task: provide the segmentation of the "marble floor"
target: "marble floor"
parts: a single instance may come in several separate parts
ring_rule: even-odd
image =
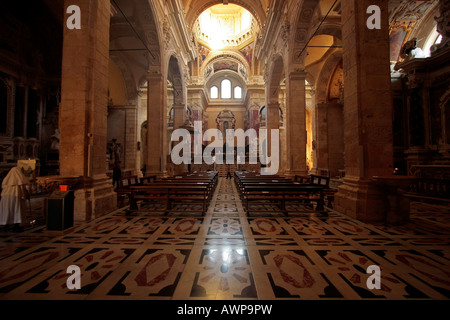
[[[400,227],[364,223],[334,212],[325,217],[313,214],[297,214],[287,217],[276,214],[270,214],[247,217],[244,213],[234,183],[221,178],[206,216],[179,213],[164,215],[146,210],[131,212],[125,208],[87,223],[77,223],[74,231],[66,235],[50,236],[45,231],[45,226],[35,226],[21,233],[0,232],[0,300],[74,300],[78,299],[101,300],[172,300],[275,300],[279,299],[326,300],[412,300],[450,300],[450,208],[414,202],[411,223]],[[76,291],[67,289],[67,269],[72,264],[81,268],[81,289]],[[367,269],[371,264],[381,268],[381,289],[368,290],[366,282],[369,276]]]

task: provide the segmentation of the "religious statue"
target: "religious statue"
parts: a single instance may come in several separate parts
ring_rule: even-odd
[[[205,78],[207,78],[212,74],[213,70],[212,66],[210,64],[205,71]]]
[[[241,66],[240,65],[239,71],[241,75],[242,75],[246,82],[247,80],[248,82],[248,77],[245,67]]]
[[[53,151],[59,150],[60,136],[60,131],[59,129],[55,129],[55,133],[50,137],[50,150],[55,150]]]
[[[418,39],[414,38],[413,39],[405,43],[401,50],[401,58],[405,60],[409,59],[418,58],[425,58],[425,54],[423,52],[421,48],[417,47],[417,40]]]
[[[112,142],[108,143],[108,152],[110,156],[110,161],[113,163],[120,161],[121,154],[122,150],[121,145],[120,143],[117,143],[117,139],[112,139]]]

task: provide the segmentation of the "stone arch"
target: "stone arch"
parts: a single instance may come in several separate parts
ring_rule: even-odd
[[[292,58],[292,62],[303,64],[303,61],[306,56],[306,51],[304,49],[311,35],[311,25],[313,25],[315,20],[318,20],[318,12],[319,0],[304,0],[302,5],[297,7],[296,21],[295,21],[293,29],[291,33],[291,39],[290,43],[293,43]]]
[[[218,87],[219,95],[219,99],[221,99],[221,82],[226,79],[230,80],[232,84],[232,90],[237,86],[241,87],[242,91],[242,98],[243,100],[247,92],[247,88],[246,83],[238,73],[228,70],[222,70],[217,72],[212,76],[205,82],[205,88],[208,93],[207,95],[210,96],[210,89],[214,86]],[[231,96],[234,96],[233,92]]]
[[[133,162],[132,155],[136,156],[135,166],[145,174],[149,171],[156,173],[164,172],[166,166],[161,160],[165,152],[164,133],[168,123],[164,123],[165,117],[161,116],[168,101],[163,93],[166,76],[163,72],[164,64],[164,50],[161,40],[164,40],[161,19],[158,15],[157,5],[156,1],[140,0],[116,0],[113,4],[120,7],[111,21],[111,46],[111,54],[115,62],[119,64],[126,83],[127,91],[130,98],[136,97],[137,105],[140,105],[139,99],[142,95],[141,89],[148,84],[148,96],[155,97],[152,104],[147,104],[147,117],[140,119],[138,114],[134,125],[127,121],[127,126],[134,126],[133,128],[129,127],[125,130],[129,141],[141,141],[140,146],[136,151],[136,142],[130,143],[127,152],[131,159],[129,163]],[[133,27],[124,22],[123,14]]]
[[[141,0],[136,0],[133,14],[134,14],[140,28],[140,35],[141,33],[148,49],[150,50],[146,52],[146,57],[148,61],[148,72],[155,74],[162,74],[163,61],[162,60],[164,47],[161,42],[164,37],[163,24],[160,20],[157,14],[156,3],[155,1]]]
[[[338,50],[333,53],[326,61],[323,66],[319,76],[316,83],[316,103],[325,103],[327,99],[327,93],[330,80],[335,70],[337,65],[339,64],[342,59],[342,51]]]
[[[184,79],[182,71],[183,69],[180,65],[180,59],[175,55],[171,55],[167,63],[167,79],[172,83],[174,91],[174,104],[181,104],[185,103],[186,99],[184,92],[186,85],[183,80]]]
[[[218,4],[224,4],[223,0],[211,0],[207,1],[197,0],[193,0],[189,7],[186,17],[187,22],[191,29],[195,22],[198,17],[208,8]],[[249,1],[241,0],[229,0],[228,3],[238,5],[244,8],[250,12],[254,16],[258,23],[261,30],[266,20],[266,9],[261,6],[259,8],[252,5]]]
[[[113,62],[119,69],[121,73],[124,83],[126,91],[126,97],[128,101],[132,100],[137,98],[139,85],[136,81],[135,77],[131,71],[131,69],[128,64],[123,58],[118,55],[114,53],[110,55],[110,58]]]
[[[285,63],[282,54],[277,54],[273,56],[271,66],[269,67],[271,71],[268,78],[268,102],[279,102],[280,84],[285,74]]]
[[[111,21],[110,43],[112,44],[121,39],[126,39],[128,45],[118,48],[123,50],[126,55],[133,55],[133,58],[143,59],[158,71],[161,69],[161,44],[162,34],[161,25],[158,21],[157,12],[154,1],[140,0],[131,1],[125,0],[117,0],[113,3],[116,8],[116,12]],[[126,23],[124,23],[122,14],[126,15],[126,20],[133,24],[133,29]],[[127,51],[128,48],[139,49],[135,52]]]
[[[161,54],[162,47],[160,43],[162,31],[158,19],[154,1],[138,0],[133,1],[123,0],[117,0],[113,3],[116,8],[116,14],[111,18],[110,39],[110,58],[117,64],[123,75],[124,80],[126,84],[128,99],[132,99],[147,82],[147,73],[156,73],[161,74],[162,67]],[[126,20],[130,21],[134,28],[131,28],[124,20],[122,13],[126,16]],[[127,50],[129,49],[138,49],[136,50]]]
[[[264,123],[265,123],[267,115],[267,110],[266,105],[264,105],[260,107],[258,111],[260,119],[260,121],[264,121]]]
[[[322,24],[318,30],[315,35],[328,35],[332,36],[340,41],[342,40],[342,27],[340,24],[334,23],[330,23],[326,22]]]
[[[223,60],[232,60],[238,62],[238,69],[237,73],[247,82],[248,80],[248,76],[251,72],[251,68],[247,61],[241,56],[238,53],[230,51],[215,53],[213,55],[209,55],[202,65],[200,70],[200,74],[204,76],[205,78],[209,78],[214,72],[214,70],[209,68],[213,67],[214,63]],[[242,66],[244,69],[244,71],[241,70]]]

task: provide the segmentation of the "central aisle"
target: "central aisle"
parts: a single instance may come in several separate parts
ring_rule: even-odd
[[[293,216],[246,217],[233,181],[221,178],[206,216],[159,216],[149,212],[129,212],[121,210],[87,223],[78,224],[74,232],[63,236],[53,237],[45,235],[43,227],[20,234],[3,234],[0,249],[0,299],[99,299],[103,300],[170,299],[182,300],[195,299],[220,300],[239,299],[265,300],[280,299],[447,299],[450,288],[448,281],[450,232],[447,215],[434,211],[432,206],[416,204],[415,208],[423,213],[413,215],[411,226],[395,227],[368,224],[331,212],[328,218],[308,214]],[[372,265],[379,265],[382,271],[382,289],[371,291],[366,288],[367,268]],[[75,264],[81,268],[81,290],[71,292],[66,288],[67,268]]]

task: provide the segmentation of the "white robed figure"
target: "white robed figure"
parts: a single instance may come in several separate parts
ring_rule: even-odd
[[[2,190],[0,204],[0,226],[6,227],[11,224],[14,224],[16,228],[20,228],[20,226],[23,222],[25,218],[26,200],[29,196],[27,185],[30,183],[27,177],[22,173],[18,167],[13,167],[3,181],[2,186]]]

